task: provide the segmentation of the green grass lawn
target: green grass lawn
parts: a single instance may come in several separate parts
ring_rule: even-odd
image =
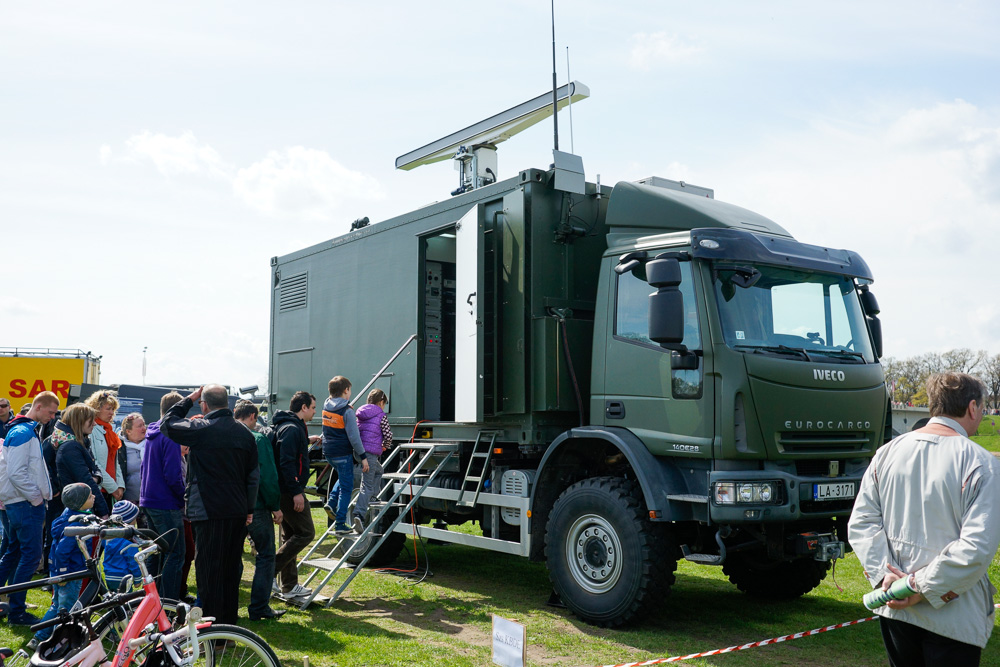
[[[529,663],[533,665],[598,665],[669,657],[731,646],[862,618],[869,615],[859,600],[867,588],[854,554],[839,562],[835,573],[810,594],[792,602],[770,603],[748,598],[725,580],[720,569],[681,562],[673,591],[630,629],[604,630],[582,623],[565,610],[546,606],[551,591],[545,566],[514,557],[448,544],[427,547],[431,573],[421,584],[374,570],[362,572],[332,608],[314,606],[304,612],[292,607],[279,622],[250,622],[246,616],[253,559],[246,553],[240,624],[259,633],[274,647],[286,667],[301,665],[306,654],[315,667],[342,665],[491,665],[491,614],[497,614],[527,625]],[[885,664],[877,623],[867,623],[793,641],[689,662],[693,665],[745,666],[796,665],[827,666]],[[0,643],[16,647],[28,639],[29,631],[0,625]],[[1000,639],[993,640],[984,653],[982,665],[1000,665]],[[419,552],[420,564],[414,567],[412,543],[408,543],[409,553],[401,558],[398,568],[424,570],[425,554]],[[34,590],[28,600],[44,606],[47,596]],[[995,583],[1000,582],[1000,567],[996,561],[990,573]],[[324,525],[326,517],[316,512],[317,527]]]
[[[988,450],[995,453],[1000,453],[1000,416],[987,415],[983,419],[976,434],[972,436],[972,439]]]

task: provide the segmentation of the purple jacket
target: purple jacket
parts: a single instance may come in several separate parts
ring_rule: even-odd
[[[377,456],[382,454],[383,436],[381,421],[385,414],[379,405],[367,404],[355,411],[362,442],[366,452]]]
[[[160,429],[160,422],[153,422],[148,425],[146,445],[141,467],[140,506],[144,508],[166,510],[180,510],[184,508],[185,480],[184,482],[180,445],[167,437]]]

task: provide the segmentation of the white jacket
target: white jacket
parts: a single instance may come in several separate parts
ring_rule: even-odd
[[[35,432],[36,422],[24,420],[12,427],[0,448],[0,502],[7,506],[20,502],[28,502],[35,507],[52,498],[52,488],[40,443]]]
[[[993,588],[986,573],[1000,542],[1000,461],[967,437],[906,433],[878,450],[862,481],[849,524],[849,540],[859,558],[871,586],[878,587],[891,564],[907,573],[914,573],[917,587],[927,600],[902,610],[881,607],[876,614],[904,622],[959,641],[984,648],[994,627]]]
[[[104,426],[95,423],[93,430],[90,436],[90,448],[102,475],[101,488],[109,494],[113,494],[118,488],[125,489],[125,481],[117,455],[115,459],[115,479],[110,476],[106,469],[106,465],[109,453]]]

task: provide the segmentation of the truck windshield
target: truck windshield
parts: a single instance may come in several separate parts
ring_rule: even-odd
[[[715,266],[713,277],[726,345],[745,352],[828,363],[874,363],[874,357],[863,315],[853,281],[848,277],[761,265],[720,265]]]

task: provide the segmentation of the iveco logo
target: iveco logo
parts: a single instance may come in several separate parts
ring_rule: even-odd
[[[838,371],[819,369],[814,369],[813,371],[814,379],[818,380],[835,381],[844,382],[847,375],[842,371]]]

